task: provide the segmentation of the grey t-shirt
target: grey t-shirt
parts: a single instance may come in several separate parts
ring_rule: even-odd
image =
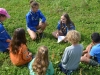
[[[79,64],[81,55],[82,55],[83,47],[81,44],[76,44],[78,45],[72,45],[68,47],[66,47],[61,60],[62,66],[63,68],[69,70],[73,70],[77,69],[77,68]]]

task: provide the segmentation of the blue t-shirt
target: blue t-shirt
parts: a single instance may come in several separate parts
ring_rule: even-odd
[[[26,15],[26,19],[27,27],[28,28],[34,31],[35,33],[37,29],[36,28],[39,24],[39,20],[41,19],[43,23],[47,20],[46,19],[45,17],[39,9],[36,13],[35,11],[35,13],[30,10]]]
[[[8,39],[11,39],[9,35],[3,26],[3,25],[0,21],[0,51],[4,52],[5,50],[6,52],[7,47],[8,49],[9,43],[5,41]]]
[[[89,55],[90,53],[90,56],[93,56],[97,58],[98,63],[100,63],[100,43],[99,43],[95,45],[94,45],[90,51]]]
[[[69,28],[65,25],[67,24],[62,24],[65,29],[66,27],[66,31],[62,34],[66,35],[69,30],[75,30],[75,26],[71,23],[70,24],[70,29],[67,29]],[[61,30],[61,27],[60,22],[59,20],[57,27],[58,30]]]

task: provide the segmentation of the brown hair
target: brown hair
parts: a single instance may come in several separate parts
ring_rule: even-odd
[[[66,24],[68,28],[69,30],[70,28],[70,26],[71,22],[74,26],[74,24],[71,20],[68,14],[67,13],[63,13],[62,16],[63,16],[67,19]],[[62,22],[60,22],[61,27],[62,29]]]
[[[26,44],[26,43],[25,30],[22,28],[18,28],[14,31],[13,36],[13,37],[10,44],[11,51],[15,54],[18,53],[19,48],[21,45],[22,44]]]
[[[47,68],[49,64],[48,55],[48,48],[45,46],[40,46],[38,49],[38,51],[33,63],[32,67],[34,72],[38,75],[45,75],[46,73]]]
[[[39,5],[36,1],[30,0],[30,5],[33,9],[34,6],[39,6]]]

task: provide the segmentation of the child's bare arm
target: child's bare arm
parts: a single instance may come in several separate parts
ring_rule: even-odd
[[[22,50],[23,48],[22,53],[22,55],[24,60],[31,60],[32,58],[31,54],[28,50],[26,45],[23,45]]]
[[[32,56],[32,54],[33,53],[29,52],[29,56]]]
[[[59,30],[57,30],[56,37],[60,36],[59,35]]]
[[[11,42],[11,40],[9,39],[7,39],[6,42]]]
[[[86,48],[87,49],[83,51],[83,54],[88,53],[89,53],[93,45],[93,43],[89,44]]]

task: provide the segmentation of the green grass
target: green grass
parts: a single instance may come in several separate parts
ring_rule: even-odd
[[[53,65],[55,69],[55,74],[53,75],[65,75],[59,71],[58,70],[58,63],[61,59],[61,53],[64,51],[65,47],[71,45],[68,43],[63,43],[57,44],[57,40],[53,38],[51,34],[56,28],[58,22],[62,13],[67,11],[71,19],[75,24],[76,28],[76,30],[80,32],[82,36],[80,43],[84,45],[84,49],[89,44],[91,40],[90,39],[90,35],[94,32],[98,32],[100,33],[100,13],[100,0],[35,0],[38,1],[40,5],[40,9],[44,15],[45,15],[47,19],[48,25],[46,29],[44,35],[45,33],[45,38],[42,39],[38,41],[32,41],[29,36],[26,30],[26,23],[25,16],[26,14],[29,10],[30,9],[29,4],[29,0],[0,0],[0,7],[6,8],[11,16],[11,18],[6,20],[4,23],[4,25],[9,34],[12,36],[13,32],[15,29],[20,27],[24,28],[26,32],[27,42],[28,48],[32,51],[30,52],[35,53],[37,52],[37,48],[42,45],[46,45],[49,49],[49,55],[50,59],[53,63]],[[29,71],[27,67],[27,65],[19,67],[13,66],[9,58],[9,54],[4,54],[0,53],[0,75],[29,75]],[[85,64],[80,63],[80,67],[79,70],[74,72],[73,75],[99,75],[100,71],[100,67],[92,67]]]

